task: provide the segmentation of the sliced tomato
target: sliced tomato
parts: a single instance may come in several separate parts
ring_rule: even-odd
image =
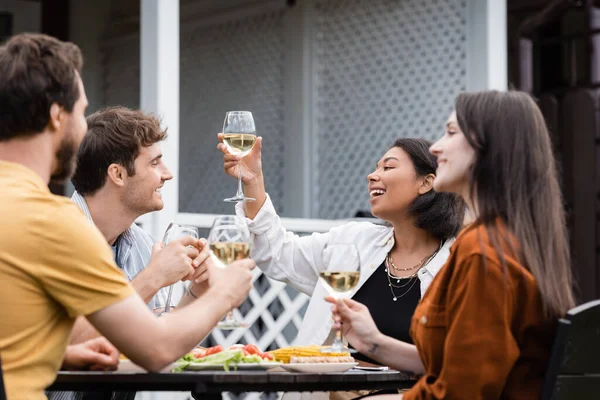
[[[269,353],[262,353],[261,356],[263,359],[273,361],[273,356]]]
[[[223,351],[223,346],[219,345],[211,347],[207,349],[206,350],[206,356],[214,354],[216,354]]]
[[[245,349],[241,349],[243,353],[243,356],[247,356],[251,354],[249,353]]]
[[[202,358],[206,356],[206,349],[202,348],[196,348],[192,350],[191,353],[196,359]]]
[[[245,350],[251,355],[256,354],[262,354],[262,353],[255,344],[247,344],[244,349]]]

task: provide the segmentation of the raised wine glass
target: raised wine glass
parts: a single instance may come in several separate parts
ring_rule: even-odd
[[[210,231],[208,239],[211,255],[217,267],[224,268],[234,261],[249,258],[251,246],[250,241],[250,233],[248,227],[244,218],[236,216],[221,216],[216,218]],[[223,320],[218,323],[217,327],[223,330],[230,330],[238,328],[248,328],[247,324],[236,319],[233,315],[233,311],[229,311]]]
[[[179,238],[187,236],[191,236],[196,239],[200,238],[199,237],[199,233],[197,227],[185,225],[181,225],[171,222],[164,234],[163,243],[165,246],[172,241]],[[167,300],[164,310],[158,315],[161,316],[168,314],[171,310],[171,300],[173,289],[173,285],[170,285]]]
[[[349,296],[358,283],[360,278],[360,259],[358,249],[354,244],[348,243],[328,243],[324,249],[322,254],[322,258],[325,269],[319,273],[320,280],[324,283],[330,295],[337,299],[350,297]],[[344,353],[342,352],[356,353],[356,351],[345,346],[343,342],[342,333],[341,329],[336,332],[334,341],[331,346],[322,348],[320,352],[329,353]]]
[[[223,129],[223,141],[227,148],[229,153],[243,157],[247,155],[252,149],[256,141],[256,129],[252,113],[247,111],[230,111],[226,113]],[[242,184],[242,166],[240,162],[238,165],[238,187],[236,195],[234,197],[223,199],[227,202],[254,201],[255,199],[244,196]]]

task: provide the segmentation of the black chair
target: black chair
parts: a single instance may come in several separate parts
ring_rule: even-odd
[[[542,400],[557,400],[570,399],[585,400],[600,399],[600,300],[596,300],[577,307],[569,311],[565,318],[560,318],[542,393]]]
[[[3,375],[2,371],[1,358],[0,359],[0,400],[7,400],[4,384]]]

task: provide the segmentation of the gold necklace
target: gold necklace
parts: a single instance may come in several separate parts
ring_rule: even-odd
[[[390,264],[395,270],[402,271],[409,271],[428,264],[437,254],[443,245],[443,240],[439,246],[434,253],[429,256],[424,258],[421,262],[414,267],[406,269],[400,269],[393,264],[390,253],[389,252],[384,261],[386,267],[385,270],[388,280],[389,286],[394,302],[396,302],[398,298],[402,297],[409,293],[418,280],[419,279],[415,279],[417,275],[420,268],[414,273],[408,276],[404,277],[397,277],[392,275],[390,271]],[[398,296],[394,292],[393,288],[399,289],[404,288],[410,284],[410,286],[405,292]],[[392,279],[396,279],[397,285],[402,280],[406,280],[405,284],[397,286],[392,283]]]
[[[421,266],[430,256],[427,256],[422,259],[418,264],[412,267],[408,268],[400,268],[394,265],[393,259],[391,255],[391,251],[387,254],[388,263],[391,264],[392,268],[397,271],[408,271],[413,270]]]

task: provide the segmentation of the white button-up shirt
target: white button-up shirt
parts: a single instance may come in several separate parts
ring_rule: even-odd
[[[394,236],[392,227],[365,222],[352,222],[333,228],[328,233],[317,233],[302,237],[287,231],[283,226],[268,195],[267,200],[253,220],[247,219],[249,229],[254,235],[251,256],[257,265],[268,277],[288,284],[311,297],[303,322],[294,345],[323,344],[332,329],[331,305],[323,300],[328,294],[326,287],[318,278],[318,273],[327,270],[330,266],[324,265],[322,257],[323,250],[328,243],[354,243],[360,254],[361,267],[359,283],[350,295],[356,293],[382,263],[394,244]],[[432,260],[418,272],[420,282],[421,298],[426,291],[434,277],[449,257],[452,240],[447,240]],[[239,202],[236,206],[236,215],[245,216],[243,204]]]

